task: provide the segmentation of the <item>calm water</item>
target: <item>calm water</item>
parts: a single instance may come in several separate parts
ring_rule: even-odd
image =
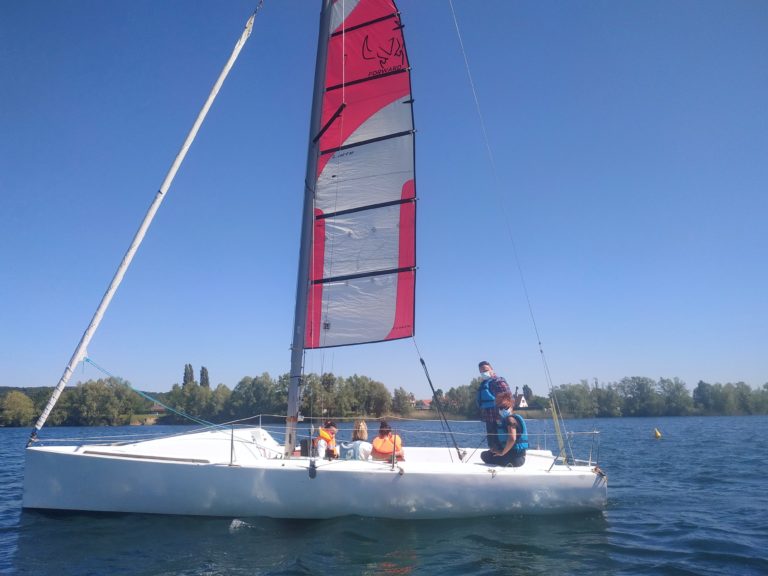
[[[281,521],[265,519],[209,519],[136,515],[50,515],[20,510],[24,446],[29,430],[0,429],[0,573],[27,575],[220,575],[437,574],[441,576],[473,574],[768,574],[768,417],[717,418],[713,417],[568,421],[568,430],[601,429],[600,462],[609,477],[609,503],[606,512],[585,516],[404,522],[350,517],[326,521]],[[111,429],[45,429],[45,436],[135,434],[137,428]],[[404,434],[405,445],[423,443],[416,431]],[[480,428],[480,423],[461,423],[458,429]],[[651,438],[655,426],[665,434],[661,440]]]

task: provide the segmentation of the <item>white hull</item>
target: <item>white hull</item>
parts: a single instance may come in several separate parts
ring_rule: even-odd
[[[148,513],[203,516],[297,518],[316,519],[350,515],[406,519],[456,518],[508,514],[544,514],[591,511],[604,508],[607,496],[607,479],[590,466],[552,465],[553,457],[549,451],[530,450],[523,468],[500,468],[483,464],[476,453],[467,463],[456,462],[456,452],[445,448],[407,447],[407,461],[396,464],[368,461],[316,460],[316,474],[310,478],[310,458],[302,457],[281,460],[278,444],[259,427],[237,430],[234,437],[228,431],[209,431],[131,444],[27,448],[23,503],[24,508],[84,511]]]

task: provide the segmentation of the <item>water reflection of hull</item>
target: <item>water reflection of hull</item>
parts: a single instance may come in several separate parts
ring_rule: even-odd
[[[400,574],[434,575],[484,573],[509,573],[509,568],[523,561],[529,573],[579,573],[590,567],[592,574],[610,574],[607,541],[607,523],[602,513],[575,516],[529,517],[523,522],[510,518],[502,531],[489,530],[488,518],[413,522],[350,517],[321,522],[248,518],[242,520],[144,515],[85,514],[23,512],[21,516],[19,547],[13,551],[13,573],[21,576],[103,574],[159,575],[192,574],[320,574],[335,570],[340,573],[389,575]],[[594,555],[583,556],[590,549]]]

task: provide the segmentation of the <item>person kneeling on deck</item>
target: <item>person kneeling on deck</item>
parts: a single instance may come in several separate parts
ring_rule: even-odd
[[[320,457],[331,459],[338,458],[339,453],[335,438],[338,429],[334,421],[329,420],[325,422],[323,427],[319,429],[318,436],[312,440],[316,450],[316,454]]]
[[[524,419],[519,415],[514,413],[514,404],[511,392],[502,392],[496,395],[495,402],[498,411],[497,424],[497,433],[501,448],[493,448],[481,453],[482,462],[493,465],[519,467],[524,464],[528,441],[527,429]]]
[[[382,421],[380,425],[378,436],[373,439],[371,457],[376,460],[391,460],[393,455],[399,460],[404,460],[404,453],[402,447],[402,441],[399,435],[393,434],[390,426],[386,421]]]

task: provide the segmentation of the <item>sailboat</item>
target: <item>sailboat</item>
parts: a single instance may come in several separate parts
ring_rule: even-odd
[[[446,447],[408,447],[406,461],[322,459],[296,451],[304,352],[309,349],[368,343],[413,337],[414,329],[416,194],[414,175],[414,127],[409,64],[400,13],[392,0],[324,0],[321,14],[304,199],[285,439],[282,444],[261,426],[215,427],[150,440],[113,444],[47,445],[37,436],[74,368],[83,358],[88,344],[203,118],[252,29],[253,15],[180,152],[32,434],[26,450],[23,507],[33,509],[239,517],[253,516],[318,519],[349,515],[403,519],[459,518],[511,514],[549,514],[602,510],[607,502],[607,478],[592,459],[578,460],[565,452],[530,449],[524,465],[516,468],[483,464],[477,450]]]

